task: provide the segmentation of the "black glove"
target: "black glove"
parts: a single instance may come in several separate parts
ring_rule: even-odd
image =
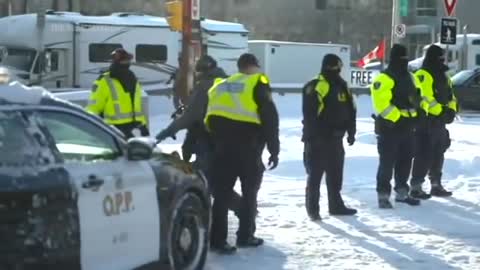
[[[456,112],[452,109],[448,107],[443,107],[442,118],[443,122],[447,124],[451,124],[454,120],[456,115]]]
[[[347,141],[350,147],[351,146],[355,143],[356,140],[354,135],[348,135],[347,140]]]
[[[278,165],[279,161],[278,156],[270,156],[268,163],[269,169],[270,170],[271,170],[275,169]]]
[[[174,138],[172,139],[176,140],[176,136],[172,134],[166,129],[163,130],[158,134],[156,136],[157,143],[159,143],[169,137]]]
[[[186,162],[190,162],[192,155],[191,151],[187,150],[189,149],[182,148],[182,156],[184,161]]]

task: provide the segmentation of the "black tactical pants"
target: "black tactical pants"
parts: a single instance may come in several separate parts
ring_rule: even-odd
[[[320,138],[310,142],[305,143],[304,156],[304,164],[307,172],[306,203],[307,213],[312,216],[319,213],[320,186],[322,177],[326,172],[326,182],[328,194],[328,199],[329,211],[344,207],[344,203],[340,193],[343,183],[343,170],[345,153],[343,145],[342,137],[334,137],[330,138]]]
[[[427,173],[431,182],[433,185],[441,185],[442,170],[444,161],[444,154],[449,147],[451,142],[448,130],[444,127],[439,127],[429,132],[418,132],[415,134],[416,146],[415,157],[413,165],[411,184],[413,186],[420,186],[424,183]]]
[[[212,167],[215,166],[213,163],[211,150],[204,149],[204,151],[200,151],[196,153],[196,158],[193,163],[193,167],[197,170],[201,170],[204,174],[208,182],[210,194],[213,196],[214,191],[213,186],[214,184],[212,180]],[[231,198],[228,203],[228,209],[234,212],[236,216],[240,216],[240,209],[242,197],[241,195],[234,191],[231,193]]]
[[[214,199],[212,210],[211,245],[221,245],[226,242],[228,231],[228,205],[232,198],[233,190],[237,177],[240,178],[241,183],[242,197],[240,205],[239,220],[239,227],[237,233],[237,238],[242,240],[247,239],[254,234],[255,226],[255,221],[257,205],[257,194],[262,180],[264,168],[261,162],[261,155],[259,154],[258,147],[252,146],[232,146],[227,144],[222,146],[216,146],[217,150],[213,154],[213,161],[211,169],[211,177]]]
[[[390,182],[394,174],[395,181],[395,191],[400,192],[408,192],[409,188],[407,184],[411,169],[414,152],[415,142],[413,131],[400,131],[396,132],[382,133],[377,136],[378,144],[377,144],[379,155],[379,165],[377,173],[377,187],[376,189],[379,194],[390,195],[391,193],[391,186]]]

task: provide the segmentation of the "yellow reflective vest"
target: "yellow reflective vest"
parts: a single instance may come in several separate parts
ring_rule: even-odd
[[[395,106],[392,102],[393,96],[393,90],[395,86],[395,80],[385,73],[381,73],[380,75],[376,77],[373,83],[370,88],[373,107],[375,112],[378,116],[395,123],[402,117],[413,118],[418,116],[417,110],[413,108],[409,109],[400,109]],[[415,85],[417,88],[421,88],[418,79],[412,73],[412,80],[414,80]],[[426,104],[422,102],[420,107],[425,110]]]
[[[143,112],[142,97],[142,89],[139,83],[137,82],[135,93],[135,100],[132,102],[130,93],[124,90],[124,89],[119,81],[111,77],[109,72],[105,72],[100,78],[95,81],[93,89],[86,110],[97,115],[102,115],[106,123],[112,125],[117,125],[126,124],[134,122],[139,122],[145,125],[147,123],[146,118]]]
[[[434,80],[433,76],[429,72],[424,69],[419,69],[415,74],[415,75],[420,83],[421,87],[421,93],[423,102],[427,104],[427,113],[435,116],[439,116],[443,111],[443,106],[446,106],[456,112],[458,111],[458,104],[456,98],[452,90],[452,99],[447,104],[443,104],[439,103],[435,96],[435,92],[433,88]],[[452,88],[453,86],[451,79],[448,77],[449,86]]]
[[[258,107],[254,99],[254,90],[260,79],[263,83],[268,83],[268,78],[262,74],[257,74],[249,75],[241,73],[237,73],[225,79],[216,79],[214,85],[209,89],[208,96],[208,101],[207,112],[204,121],[208,130],[209,126],[209,120],[210,116],[219,116],[236,121],[257,124],[262,124],[258,112]]]
[[[318,112],[318,116],[322,113],[325,107],[324,100],[329,93],[330,91],[330,86],[329,82],[325,79],[323,75],[320,74],[318,78],[318,82],[316,85],[315,90],[318,96],[319,104]],[[348,99],[347,94],[339,94],[338,99],[343,102],[347,102]],[[353,106],[356,106],[354,100],[353,102],[353,97],[350,92],[350,97],[351,95],[352,99]],[[349,91],[351,90],[346,89]]]

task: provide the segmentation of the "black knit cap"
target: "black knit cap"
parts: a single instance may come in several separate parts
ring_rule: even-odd
[[[342,63],[341,58],[334,54],[328,54],[324,56],[322,63],[322,71],[328,70],[333,68],[339,66],[340,63]]]
[[[128,52],[123,48],[116,48],[111,54],[112,60],[114,63],[118,63],[123,62],[130,61],[133,59],[133,55]]]
[[[237,62],[237,65],[238,69],[244,69],[249,67],[252,66],[260,67],[258,60],[255,55],[248,53],[246,53],[241,55]]]
[[[195,69],[198,72],[204,72],[213,69],[217,67],[217,63],[214,58],[208,55],[204,55],[200,57],[196,64]]]
[[[408,58],[407,49],[406,47],[400,44],[394,44],[391,49],[390,56],[391,61],[393,61],[404,58]]]

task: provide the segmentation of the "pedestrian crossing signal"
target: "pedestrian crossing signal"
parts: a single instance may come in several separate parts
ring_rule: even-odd
[[[179,0],[175,0],[177,1],[171,1],[166,3],[166,9],[168,14],[167,19],[167,21],[172,31],[182,32],[183,28],[183,1]]]

